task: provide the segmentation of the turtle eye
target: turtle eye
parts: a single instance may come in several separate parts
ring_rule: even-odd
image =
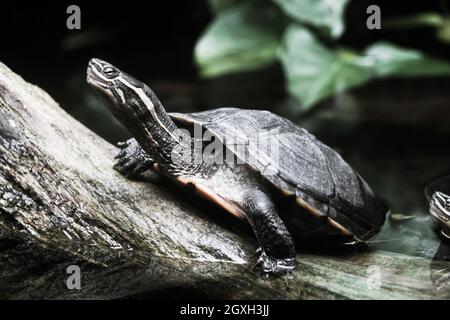
[[[117,76],[118,76],[118,71],[115,69],[111,67],[107,67],[103,70],[103,74],[107,77],[109,78],[113,78]]]

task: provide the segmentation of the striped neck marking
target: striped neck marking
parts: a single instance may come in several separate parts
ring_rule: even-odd
[[[157,115],[154,104],[152,102],[149,98],[145,93],[143,89],[134,86],[121,77],[117,79],[124,84],[126,86],[135,92],[136,94],[144,104],[151,114],[154,119],[158,122],[159,126],[163,128],[166,133],[170,136],[177,142],[179,143],[179,138],[174,135],[168,129],[161,121]]]

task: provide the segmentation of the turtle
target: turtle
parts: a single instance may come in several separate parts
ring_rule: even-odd
[[[154,170],[163,177],[192,190],[238,218],[249,223],[259,244],[255,266],[265,275],[278,275],[291,272],[296,266],[296,243],[323,243],[338,245],[365,243],[377,233],[384,223],[389,209],[384,200],[376,194],[362,177],[335,151],[320,141],[305,129],[298,126],[289,120],[268,111],[233,108],[221,108],[193,113],[167,113],[162,104],[150,87],[105,61],[93,57],[89,62],[87,70],[87,81],[102,97],[111,113],[129,130],[133,138],[117,144],[120,148],[114,168],[126,176],[138,175],[148,170]]]
[[[450,175],[445,175],[438,178],[429,183],[425,189],[425,195],[429,203],[429,212],[435,219],[439,224],[441,228],[441,233],[444,238],[448,241],[450,241]]]

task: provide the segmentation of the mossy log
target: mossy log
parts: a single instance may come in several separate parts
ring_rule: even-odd
[[[324,253],[316,252],[298,253],[298,269],[287,277],[265,279],[251,269],[257,244],[245,226],[234,227],[215,221],[209,214],[215,210],[188,201],[181,191],[156,178],[133,181],[126,179],[113,170],[115,148],[68,115],[41,89],[28,83],[0,63],[0,297],[19,299],[37,298],[52,299],[103,299],[127,297],[163,298],[167,297],[253,299],[366,299],[449,298],[450,290],[436,290],[429,260],[386,252]],[[81,272],[81,290],[69,290],[65,284],[69,274],[65,271],[69,265],[79,265]],[[371,285],[371,266],[375,266],[380,270],[379,287]],[[439,264],[434,270],[441,270],[448,266]]]

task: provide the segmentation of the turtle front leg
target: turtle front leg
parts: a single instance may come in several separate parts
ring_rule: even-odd
[[[154,160],[142,149],[137,141],[133,138],[128,140],[124,142],[119,142],[118,145],[122,150],[114,157],[119,161],[113,167],[122,174],[127,177],[137,175],[153,167]]]
[[[268,195],[259,190],[253,190],[246,193],[244,197],[244,208],[257,239],[261,247],[256,252],[260,254],[255,267],[259,268],[265,274],[281,274],[289,272],[295,268],[295,246],[291,236],[284,223],[281,219],[272,201]]]

